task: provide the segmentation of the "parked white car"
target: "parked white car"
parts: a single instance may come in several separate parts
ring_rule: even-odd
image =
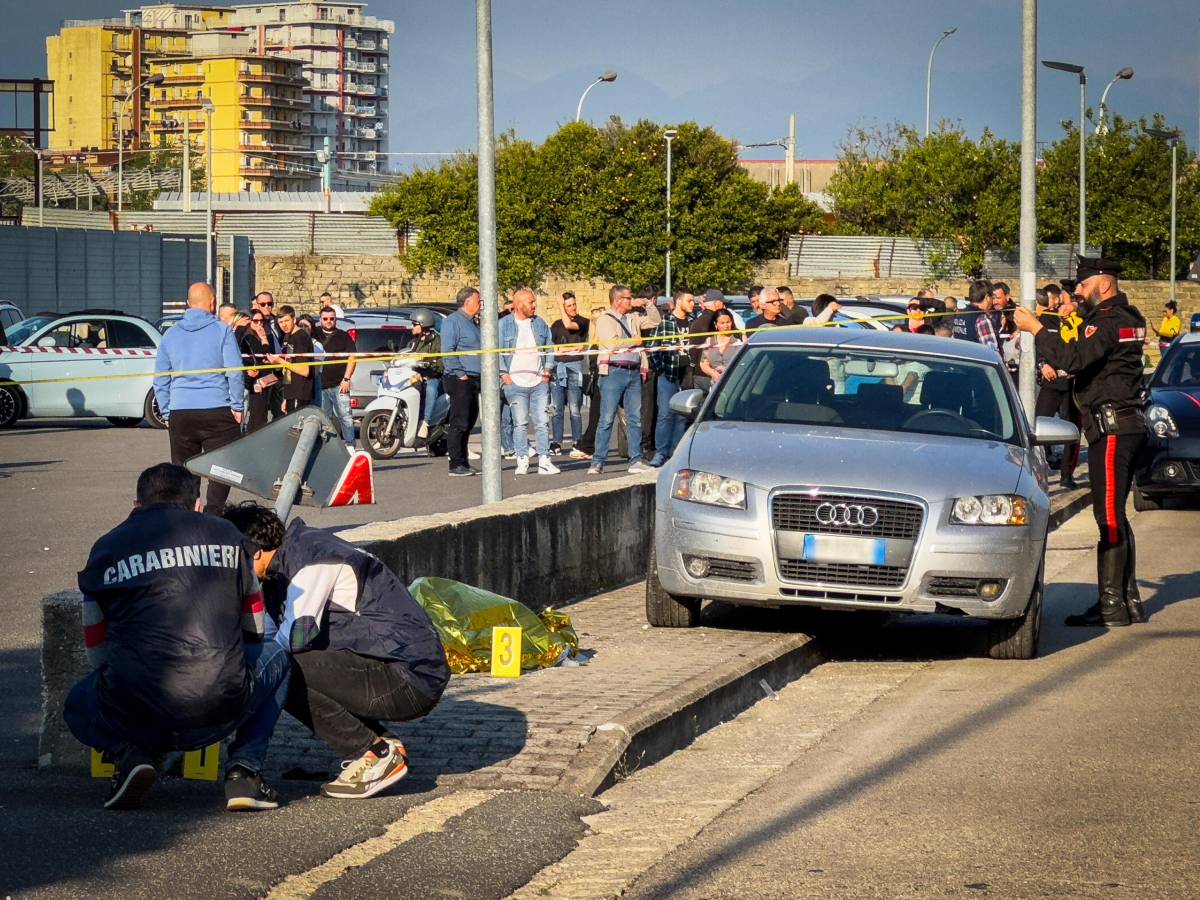
[[[115,311],[85,310],[68,314],[45,314],[28,317],[7,330],[11,346],[0,353],[0,428],[10,427],[21,418],[104,417],[117,426],[133,427],[145,420],[154,427],[165,427],[154,398],[152,386],[156,354],[162,337],[150,322]],[[129,375],[123,378],[97,378],[97,376]]]

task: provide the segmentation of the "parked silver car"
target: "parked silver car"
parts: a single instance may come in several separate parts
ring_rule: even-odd
[[[843,329],[780,329],[754,335],[707,398],[697,390],[677,393],[670,407],[695,420],[658,479],[655,532],[647,580],[647,617],[653,626],[695,626],[702,599],[773,607],[804,605],[835,609],[968,615],[990,620],[990,654],[997,658],[1030,658],[1036,655],[1042,610],[1042,570],[1049,513],[1045,459],[1038,445],[1078,440],[1076,427],[1056,419],[1039,419],[1031,434],[1017,395],[997,353],[980,345],[929,336]]]

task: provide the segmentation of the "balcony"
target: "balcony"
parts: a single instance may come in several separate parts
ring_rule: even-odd
[[[375,128],[358,128],[355,133],[358,137],[372,140],[377,139],[379,135]]]
[[[292,144],[273,141],[250,142],[243,136],[238,148],[240,152],[248,154],[267,154],[280,151],[293,151],[299,149],[309,149],[299,144]]]
[[[281,84],[286,85],[305,86],[308,82],[303,78],[264,72],[255,72],[248,69],[241,69],[239,73],[239,80],[248,83]]]
[[[164,79],[163,83],[172,85],[176,84],[201,83],[205,82],[205,75],[201,72],[185,74],[168,74],[164,73]]]
[[[166,119],[161,121],[151,122],[147,126],[149,131],[163,133],[182,132],[184,125],[182,121],[171,119]],[[198,120],[189,120],[189,130],[194,133],[202,132],[205,127],[205,122],[202,118]]]
[[[351,82],[346,85],[344,92],[369,96],[374,96],[377,90],[375,85]]]
[[[184,108],[199,109],[201,106],[201,98],[197,97],[182,97],[178,98],[153,99],[148,105],[152,109],[161,109]]]
[[[271,130],[295,132],[299,132],[303,130],[300,122],[291,122],[273,119],[253,119],[249,120],[242,120],[239,124],[239,128],[250,130]]]
[[[241,96],[240,102],[243,106],[259,108],[260,107],[302,111],[310,111],[311,105],[308,101],[282,97],[260,96]]]

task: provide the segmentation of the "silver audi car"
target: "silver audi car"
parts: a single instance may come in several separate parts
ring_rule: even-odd
[[[989,654],[998,659],[1036,656],[1042,610],[1042,571],[1050,507],[1042,445],[1078,441],[1077,428],[1058,419],[1038,419],[1031,432],[1013,385],[997,353],[980,345],[939,337],[859,330],[795,329],[755,333],[709,394],[684,390],[671,399],[671,409],[691,419],[691,426],[657,480],[655,533],[647,580],[647,618],[655,626],[695,626],[703,599],[774,607],[804,605],[835,609],[967,615],[989,620]]]

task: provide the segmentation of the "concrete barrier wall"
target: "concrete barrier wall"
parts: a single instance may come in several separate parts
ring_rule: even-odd
[[[420,576],[444,576],[510,597],[541,611],[644,578],[654,519],[654,473],[647,473],[527,495],[474,509],[367,525],[342,531],[339,535],[377,556],[407,583]],[[61,713],[67,691],[90,670],[82,643],[82,599],[78,592],[62,592],[43,599],[42,671],[43,709],[38,766],[82,770],[88,766],[88,754],[64,726]]]

